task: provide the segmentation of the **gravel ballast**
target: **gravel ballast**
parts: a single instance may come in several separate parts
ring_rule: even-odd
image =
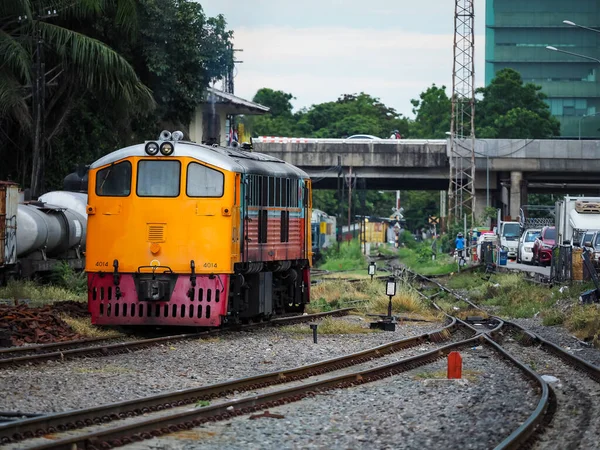
[[[584,345],[565,328],[561,326],[543,326],[541,318],[533,318],[529,319],[511,319],[511,321],[537,334],[544,339],[561,347],[570,353],[592,364],[600,367],[600,350],[593,347]]]
[[[164,392],[202,386],[237,378],[294,367],[378,346],[388,342],[426,333],[443,328],[442,323],[424,323],[406,322],[396,327],[396,332],[378,332],[349,335],[319,335],[317,344],[313,343],[311,334],[298,334],[274,328],[235,333],[231,332],[214,339],[175,342],[125,354],[60,362],[50,362],[38,365],[0,371],[0,385],[3,393],[0,397],[0,410],[38,413],[58,412],[144,397]],[[347,316],[335,320],[357,321],[368,327],[364,320],[356,316]],[[308,328],[308,323],[296,326]]]
[[[388,449],[453,448],[485,449],[495,447],[525,420],[537,406],[538,398],[528,382],[523,379],[519,370],[498,358],[487,347],[462,351],[464,372],[463,380],[445,380],[446,360],[441,360],[433,364],[382,380],[343,390],[332,390],[298,402],[270,409],[269,413],[283,415],[282,419],[262,417],[252,420],[248,415],[131,445],[123,448],[130,450],[145,448],[179,450],[200,448],[209,450],[226,449]]]

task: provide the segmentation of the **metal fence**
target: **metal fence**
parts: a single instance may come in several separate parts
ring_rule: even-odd
[[[553,280],[557,282],[569,282],[573,279],[572,268],[572,247],[569,245],[559,245],[552,250],[552,259],[550,277]]]

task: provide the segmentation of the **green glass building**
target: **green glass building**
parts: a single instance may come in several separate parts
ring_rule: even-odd
[[[582,138],[600,138],[600,62],[545,49],[548,45],[560,50],[583,55],[600,60],[600,0],[486,0],[486,22],[485,77],[487,86],[498,70],[511,67],[520,73],[524,81],[541,85],[552,113],[561,121],[561,138],[578,138],[580,128]],[[565,24],[564,20],[597,30],[596,32]]]

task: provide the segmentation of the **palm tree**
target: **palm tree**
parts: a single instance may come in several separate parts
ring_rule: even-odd
[[[18,128],[21,134],[26,136],[31,157],[31,190],[33,195],[41,194],[44,162],[47,145],[60,130],[79,96],[90,93],[119,99],[120,105],[150,108],[155,104],[151,92],[141,82],[131,65],[122,57],[100,41],[68,28],[68,24],[98,16],[109,10],[113,11],[117,27],[121,27],[125,36],[130,37],[135,34],[136,10],[135,0],[20,0],[1,0],[0,5],[0,122],[9,123]]]

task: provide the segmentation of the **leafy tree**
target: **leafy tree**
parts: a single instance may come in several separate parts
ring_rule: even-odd
[[[269,108],[269,113],[262,116],[248,116],[243,118],[244,124],[252,131],[254,136],[268,135],[271,136],[286,136],[288,137],[296,135],[296,124],[297,120],[292,113],[292,106],[290,101],[294,99],[293,95],[285,92],[268,88],[261,88],[254,96],[253,101]]]
[[[439,213],[439,191],[401,191],[401,203],[404,210],[403,214],[406,221],[406,227],[410,230],[416,230],[425,227],[429,227],[428,220],[429,216],[437,216]]]
[[[44,3],[39,0],[6,0],[0,3],[0,74],[0,126],[4,131],[2,139],[12,143],[11,149],[20,153],[10,155],[18,161],[11,169],[21,174],[25,168],[31,167],[31,187],[33,194],[41,194],[45,160],[48,150],[47,143],[52,141],[61,130],[73,107],[73,102],[85,92],[98,93],[130,106],[135,104],[151,109],[153,102],[149,90],[140,81],[134,70],[126,60],[103,43],[76,31],[72,27],[77,21],[100,16],[107,8],[116,11],[115,27],[120,27],[125,34],[129,33],[135,20],[135,9],[133,0],[89,0],[85,2],[73,2],[66,0],[57,0]],[[37,62],[37,54],[44,57],[43,65]]]
[[[521,76],[517,71],[508,68],[500,71],[487,87],[477,89],[477,93],[484,97],[476,102],[476,136],[484,138],[524,138],[539,139],[548,138],[560,135],[560,125],[557,119],[550,114],[550,109],[544,101],[547,96],[541,92],[541,87],[530,83],[524,84]]]
[[[290,100],[295,99],[292,94],[277,90],[278,91],[268,88],[262,88],[254,95],[253,101],[262,105],[269,107],[270,111],[269,110],[270,115],[277,117],[292,117],[292,106]]]
[[[189,0],[140,0],[139,5],[140,22],[144,24],[140,29],[140,36],[129,54],[142,79],[152,90],[159,106],[157,121],[170,122],[177,126],[187,128],[197,106],[203,101],[205,89],[213,79],[221,79],[233,63],[232,32],[226,30],[226,22],[222,15],[212,18],[206,17],[200,4]]]
[[[305,128],[312,131],[312,136],[324,138],[339,138],[355,134],[370,134],[384,138],[388,138],[393,130],[398,129],[402,135],[406,135],[408,131],[408,119],[404,118],[392,108],[386,106],[378,99],[364,93],[357,94],[345,94],[335,102],[330,102],[314,105],[299,118]]]
[[[413,113],[416,117],[410,128],[410,137],[427,139],[442,138],[446,138],[446,132],[450,131],[451,105],[451,101],[448,97],[445,90],[445,86],[438,87],[434,84],[419,95],[419,99],[412,99]]]
[[[78,163],[88,163],[108,152],[154,135],[162,128],[187,128],[192,114],[209,83],[222,77],[231,66],[232,56],[231,34],[222,16],[211,18],[205,16],[200,6],[191,0],[90,0],[79,2],[51,0],[52,6],[56,5],[58,16],[39,20],[28,12],[39,10],[40,0],[11,0],[0,3],[0,61],[11,60],[10,64],[0,64],[0,157],[6,164],[0,164],[0,179],[12,179],[27,186],[32,165],[33,129],[31,91],[31,81],[34,77],[34,32],[40,28],[43,38],[47,77],[46,100],[46,149],[40,156],[48,156],[45,180],[50,187],[60,187],[62,178]],[[34,19],[24,23],[15,23],[14,18],[20,16]]]

